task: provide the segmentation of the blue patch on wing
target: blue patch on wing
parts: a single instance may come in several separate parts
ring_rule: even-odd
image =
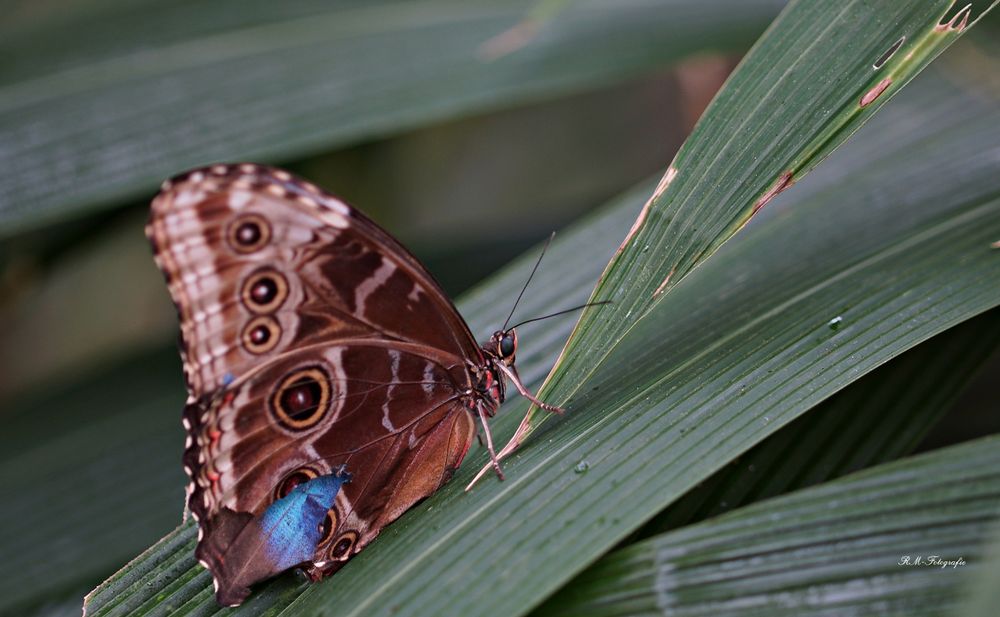
[[[349,474],[341,470],[332,474],[317,477],[297,486],[286,496],[271,504],[260,519],[261,530],[265,539],[265,551],[277,571],[287,569],[312,559],[320,539],[320,527],[329,509],[334,505],[336,496],[343,483],[350,480]]]

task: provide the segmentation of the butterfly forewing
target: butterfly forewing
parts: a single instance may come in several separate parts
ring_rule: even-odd
[[[218,388],[230,379],[289,348],[343,337],[372,336],[423,344],[468,359],[481,361],[480,350],[460,315],[434,280],[409,252],[360,212],[283,171],[254,165],[216,166],[190,172],[167,182],[154,201],[147,232],[179,313],[189,386],[195,398]]]
[[[147,232],[179,313],[185,373],[190,396],[183,418],[189,437],[183,461],[190,477],[189,506],[202,528],[197,554],[213,572],[220,601],[229,604],[241,602],[250,584],[286,568],[266,566],[267,533],[256,531],[267,508],[300,484],[345,469],[352,479],[337,491],[309,568],[314,573],[357,552],[387,524],[446,481],[467,450],[475,432],[468,401],[484,359],[466,324],[437,284],[413,256],[374,223],[339,200],[283,171],[255,165],[219,165],[193,171],[167,182],[154,200]],[[246,561],[254,567],[233,567]]]

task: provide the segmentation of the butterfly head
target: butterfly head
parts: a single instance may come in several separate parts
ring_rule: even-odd
[[[513,365],[515,360],[515,355],[517,347],[517,335],[514,327],[507,330],[501,330],[494,332],[491,337],[489,345],[492,349],[490,351],[501,361],[507,366]]]

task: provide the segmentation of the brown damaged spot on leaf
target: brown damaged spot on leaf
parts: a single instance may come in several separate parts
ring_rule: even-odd
[[[622,242],[616,251],[616,256],[621,253],[630,242],[641,227],[644,222],[653,200],[651,197],[643,206],[637,218],[633,224],[626,237]]]
[[[672,182],[678,173],[676,168],[671,165],[661,179],[653,193],[652,199],[654,200],[659,198]]]
[[[860,107],[864,108],[878,98],[892,83],[892,79],[887,77],[881,81],[864,95],[860,100]]]
[[[662,293],[665,289],[674,274],[676,270],[676,266],[672,268],[668,274],[659,286],[654,292],[653,296],[654,298]]]
[[[972,5],[968,4],[947,21],[943,21],[935,26],[934,31],[939,32],[945,32],[951,30],[963,31],[967,26],[971,11]]]
[[[751,217],[755,214],[780,193],[794,184],[791,171],[787,171],[781,175],[771,188],[766,193],[760,197],[754,205],[751,215]]]
[[[661,196],[677,174],[676,167],[670,166],[658,184],[652,196],[647,200],[630,230],[625,238],[617,250],[616,255],[622,252],[627,245],[628,245],[644,223],[649,209],[653,202]]]

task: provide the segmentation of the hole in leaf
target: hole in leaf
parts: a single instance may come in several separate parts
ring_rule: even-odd
[[[906,40],[906,36],[901,36],[898,40],[885,51],[876,61],[873,65],[873,69],[878,69],[885,65],[885,64],[899,49]]]
[[[972,8],[972,3],[966,5],[961,9],[949,20],[946,15],[935,27],[935,31],[957,30],[961,31],[967,26]]]

